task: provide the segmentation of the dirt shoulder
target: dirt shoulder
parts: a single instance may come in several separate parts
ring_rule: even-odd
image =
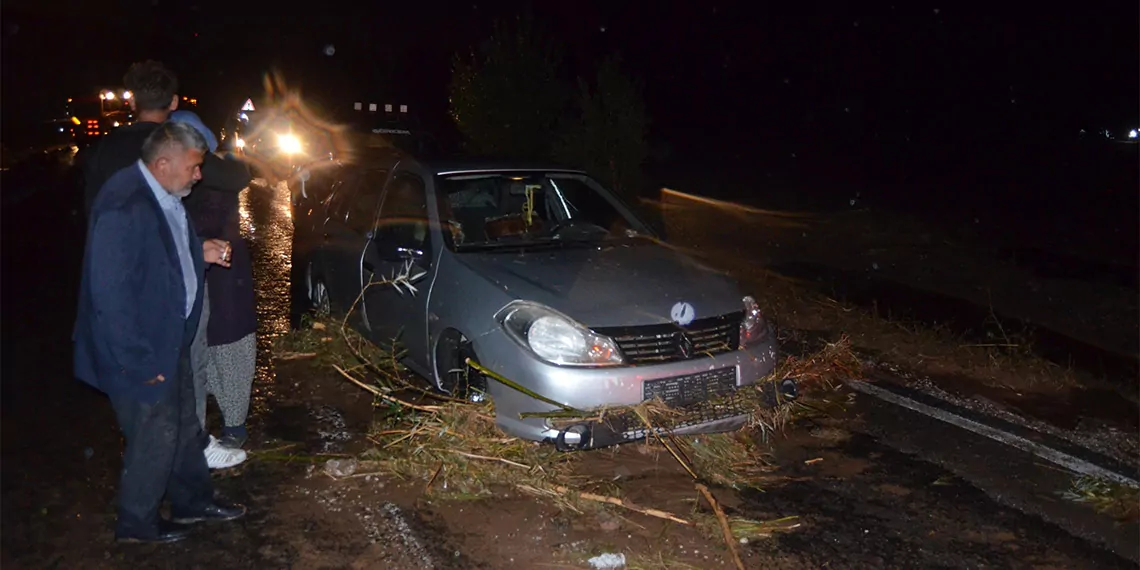
[[[794,345],[847,336],[867,366],[884,368],[895,381],[956,397],[1051,428],[1132,464],[1140,464],[1140,413],[1135,372],[1138,316],[1136,291],[1111,280],[1042,277],[1001,258],[969,238],[900,216],[859,212],[822,216],[767,211],[667,194],[660,206],[669,242],[734,275],[752,292]],[[1124,350],[1131,343],[1132,357]]]

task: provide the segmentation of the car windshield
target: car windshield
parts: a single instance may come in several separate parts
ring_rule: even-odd
[[[599,184],[588,176],[578,172],[534,172],[462,173],[439,176],[437,186],[440,197],[440,219],[448,227],[457,252],[515,246],[585,244],[648,235],[647,228]]]

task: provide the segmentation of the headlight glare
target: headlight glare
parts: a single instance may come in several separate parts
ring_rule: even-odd
[[[278,136],[278,145],[283,152],[287,154],[297,154],[303,151],[301,140],[295,135],[291,133],[286,134],[282,134]]]
[[[550,308],[539,304],[516,300],[499,311],[498,319],[508,334],[517,342],[543,360],[557,365],[574,366],[612,366],[624,364],[624,360],[614,341],[608,337],[597,334],[566,316]]]

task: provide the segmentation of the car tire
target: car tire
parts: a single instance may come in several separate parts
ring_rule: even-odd
[[[310,297],[314,313],[319,317],[327,317],[331,315],[331,303],[328,291],[322,279],[316,278],[310,280]]]

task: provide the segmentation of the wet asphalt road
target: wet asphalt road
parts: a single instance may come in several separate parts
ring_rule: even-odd
[[[746,496],[740,514],[760,518],[767,513],[798,513],[806,523],[803,530],[751,548],[767,564],[785,567],[994,567],[1135,568],[1136,525],[1121,527],[1056,497],[1070,479],[1032,456],[909,411],[859,395],[849,411],[777,446],[773,457],[795,480],[761,495]],[[69,342],[84,228],[76,214],[78,194],[59,179],[17,203],[3,205],[3,274],[2,441],[3,562],[6,567],[83,567],[60,544],[109,541],[111,505],[121,446],[106,398],[71,379]],[[243,229],[253,248],[260,315],[258,372],[250,421],[260,432],[305,433],[318,418],[312,413],[285,413],[279,405],[294,387],[280,384],[267,352],[272,336],[288,330],[290,225],[287,194],[256,186],[242,196]],[[211,535],[214,548],[242,548],[242,556],[182,559],[184,566],[288,565],[245,550],[260,543],[232,543]],[[221,485],[263,513],[273,510],[274,471],[261,471],[254,485],[228,482]],[[262,519],[256,518],[242,526],[243,540],[257,541]],[[118,552],[113,566],[133,566],[155,558],[136,559]]]

